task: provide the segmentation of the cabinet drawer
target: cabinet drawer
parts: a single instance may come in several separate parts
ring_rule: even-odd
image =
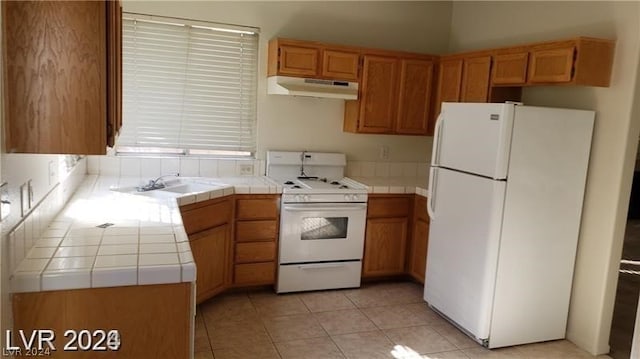
[[[258,242],[254,243],[240,243],[236,245],[235,258],[235,263],[246,263],[259,262],[274,261],[276,254],[276,242]]]
[[[386,217],[404,217],[409,215],[411,206],[410,198],[406,197],[389,197],[385,198],[369,198],[367,213],[367,218]]]
[[[254,285],[273,284],[275,281],[275,262],[267,262],[263,263],[241,264],[234,265],[234,284],[239,285]]]
[[[228,198],[223,200],[216,200],[215,202],[198,207],[186,207],[181,209],[182,220],[187,234],[192,234],[227,223],[230,221],[232,211],[231,202]]]
[[[260,221],[236,221],[235,241],[240,242],[267,241],[274,241],[277,236],[277,220],[264,220]]]
[[[276,219],[278,216],[278,201],[277,197],[272,197],[270,198],[247,198],[245,199],[241,198],[236,200],[236,219]]]

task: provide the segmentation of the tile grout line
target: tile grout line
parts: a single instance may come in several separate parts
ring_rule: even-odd
[[[199,311],[204,328],[207,336],[207,341],[209,345],[209,349],[213,359],[215,359],[215,354],[212,347],[211,342],[211,338],[209,332],[208,326],[207,325],[207,321],[202,316],[204,315],[201,309],[199,309],[200,305],[196,305],[196,316]],[[194,323],[194,341],[195,339],[195,321]]]

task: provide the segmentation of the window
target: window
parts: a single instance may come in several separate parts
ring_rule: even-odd
[[[116,145],[116,153],[194,155],[201,154],[250,156],[255,153],[256,104],[258,36],[257,29],[190,21],[186,20],[125,13],[123,17],[123,126]]]

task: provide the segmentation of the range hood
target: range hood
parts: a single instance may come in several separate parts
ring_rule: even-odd
[[[284,76],[272,76],[267,78],[267,94],[276,94],[325,98],[331,98],[349,100],[356,100],[358,97],[358,83],[354,82],[331,80],[303,78]]]

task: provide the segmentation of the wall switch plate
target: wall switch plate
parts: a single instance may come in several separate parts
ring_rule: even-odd
[[[253,175],[253,165],[251,164],[241,164],[240,163],[239,168],[240,175]]]
[[[34,196],[32,184],[32,180],[30,178],[27,182],[27,186],[28,202],[28,207],[29,209],[33,208],[34,204]]]
[[[5,218],[9,216],[11,207],[11,204],[9,196],[8,183],[4,182],[5,183],[0,184],[0,221],[4,220]]]

